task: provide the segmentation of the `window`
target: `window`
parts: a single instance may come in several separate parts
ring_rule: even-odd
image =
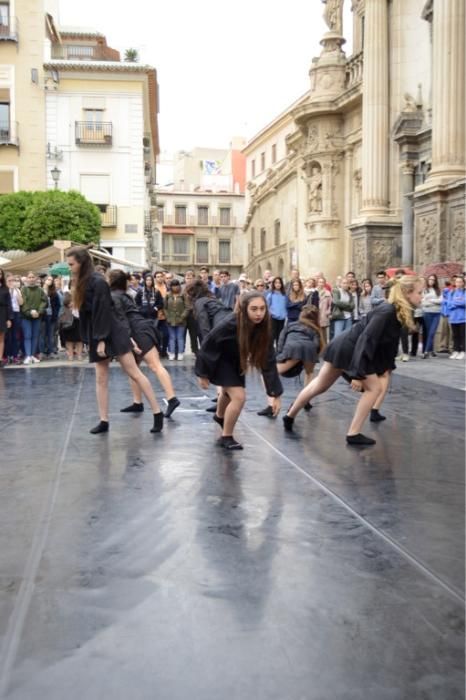
[[[197,240],[196,243],[196,262],[199,264],[203,264],[208,263],[208,248],[209,246],[208,241]]]
[[[9,140],[10,136],[10,104],[6,102],[0,102],[0,141]]]
[[[208,225],[208,216],[209,210],[208,206],[198,206],[198,225]]]
[[[264,252],[266,248],[266,229],[264,228],[262,228],[260,232],[260,252]]]
[[[169,246],[170,240],[168,235],[163,235],[162,238],[162,255],[165,260],[168,257],[169,253]]]
[[[9,4],[3,3],[1,4],[0,5],[0,25],[6,27],[10,26],[9,25]]]
[[[182,262],[189,262],[189,238],[185,236],[179,236],[177,235],[172,237],[172,245],[173,257],[175,261]]]
[[[187,209],[186,206],[176,206],[175,209],[175,224],[178,225],[186,225],[186,213]]]
[[[279,246],[280,244],[280,220],[276,219],[274,225],[274,246]]]
[[[159,223],[162,224],[164,223],[164,206],[162,203],[161,205],[157,205],[157,218]]]
[[[252,160],[251,163],[251,177],[254,178],[256,174],[256,165],[255,160]]]
[[[261,171],[264,171],[265,169],[265,152],[262,152],[261,155]]]
[[[219,240],[219,255],[218,262],[221,264],[226,264],[230,263],[230,252],[231,244],[230,240]]]
[[[272,147],[272,152],[271,156],[272,164],[275,164],[277,160],[277,148],[276,144],[273,144]]]
[[[255,229],[253,226],[251,229],[251,250],[252,254],[254,254],[255,244]]]
[[[230,208],[222,207],[221,207],[219,211],[220,213],[220,225],[225,226],[230,226]]]

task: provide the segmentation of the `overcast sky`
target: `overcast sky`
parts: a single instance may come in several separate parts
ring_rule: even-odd
[[[141,61],[156,66],[160,90],[159,130],[162,150],[188,150],[195,146],[228,148],[232,136],[239,135],[250,138],[309,88],[308,73],[312,57],[320,53],[319,41],[326,29],[322,16],[323,6],[321,0],[168,0],[157,2],[146,0],[60,0],[60,24],[92,27],[105,34],[109,45],[122,51],[129,47],[138,49]]]

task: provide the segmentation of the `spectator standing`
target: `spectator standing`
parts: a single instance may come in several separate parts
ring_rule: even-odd
[[[434,274],[428,276],[425,289],[423,293],[422,306],[424,325],[423,348],[423,356],[426,360],[429,356],[435,356],[434,347],[434,339],[440,321],[441,313],[442,298],[437,276]]]
[[[190,296],[186,293],[188,288],[194,283],[195,278],[193,270],[188,270],[185,274],[185,282],[182,288],[183,295],[187,311],[186,322],[186,329],[189,334],[191,350],[195,356],[199,350],[198,331],[198,326],[193,311],[192,302]],[[186,340],[186,331],[185,333],[185,342]]]
[[[48,304],[47,298],[42,288],[39,286],[37,278],[34,272],[30,271],[26,278],[26,284],[22,291],[23,302],[21,306],[21,321],[24,338],[25,354],[24,364],[37,363],[41,361],[36,357],[40,333],[41,319],[44,314]]]
[[[285,293],[285,289],[283,281],[281,277],[274,277],[271,283],[271,290],[266,293],[266,298],[271,318],[273,344],[277,345],[279,337],[287,317],[287,298]]]
[[[341,280],[341,284],[340,288],[334,288],[332,295],[333,306],[331,319],[334,321],[334,337],[336,337],[345,331],[350,329],[352,325],[352,315],[354,308],[354,301],[353,296],[349,290],[349,283],[346,277]]]
[[[447,281],[442,291],[442,300],[441,309],[439,351],[441,353],[446,353],[450,354],[451,350],[451,329],[448,317],[448,297],[454,285],[454,281],[457,275],[453,275],[451,280]]]
[[[5,343],[5,334],[11,329],[13,320],[13,309],[12,307],[10,291],[7,285],[6,279],[4,271],[0,268],[0,368],[3,368],[3,359]]]
[[[352,319],[353,323],[360,320],[360,311],[359,307],[360,301],[360,293],[361,291],[358,280],[355,278],[349,279],[349,290],[353,297],[354,304],[354,308],[352,314]]]
[[[153,275],[149,272],[144,275],[142,287],[138,290],[135,298],[135,302],[141,313],[144,318],[149,319],[157,320],[158,311],[163,308],[164,301],[160,291],[155,287]]]
[[[230,281],[230,273],[226,270],[222,270],[220,274],[221,281],[221,285],[218,290],[218,295],[225,307],[231,310],[234,310],[236,305],[237,300],[240,294],[240,289],[238,285]]]
[[[332,295],[330,291],[327,287],[326,282],[324,277],[319,277],[317,283],[317,287],[319,295],[319,322],[325,344],[328,342],[328,329],[330,324],[330,320],[332,305]]]
[[[285,290],[287,297],[292,289],[292,285],[294,281],[301,281],[299,270],[297,268],[293,268],[291,271],[290,276],[290,280],[286,283]]]
[[[388,279],[386,274],[384,270],[380,270],[376,275],[376,283],[373,287],[371,295],[372,307],[374,308],[386,300],[386,287]]]
[[[465,333],[466,311],[466,305],[465,284],[463,276],[458,275],[455,280],[455,286],[451,291],[448,298],[448,309],[449,319],[451,326],[453,338],[453,352],[449,359],[454,359],[463,360],[465,356]]]
[[[43,290],[47,299],[47,306],[41,322],[40,350],[43,356],[47,359],[57,355],[57,348],[55,344],[55,330],[58,318],[61,308],[61,302],[55,286],[55,282],[52,276],[48,276],[44,279]]]
[[[316,279],[314,278],[308,278],[304,285],[304,291],[307,298],[307,303],[318,308],[319,306],[319,293],[317,288]]]
[[[83,344],[81,337],[79,325],[79,312],[72,307],[72,297],[70,292],[65,292],[63,299],[63,308],[57,322],[61,342],[66,351],[67,359],[72,362],[76,353],[76,359],[82,361]]]
[[[359,314],[360,318],[365,318],[372,309],[373,307],[372,295],[373,287],[372,282],[369,278],[365,278],[367,279],[362,280],[361,287],[362,287],[361,292],[359,299]]]
[[[160,355],[163,359],[167,357],[168,340],[169,339],[168,328],[164,306],[164,304],[160,307],[158,307],[157,312],[158,330],[160,331],[162,338],[161,340]],[[163,271],[157,271],[155,274],[155,290],[159,292],[164,302],[168,293],[168,289],[165,280],[165,275]]]
[[[287,300],[286,304],[287,310],[287,322],[290,323],[298,320],[301,311],[308,301],[305,294],[303,285],[300,279],[294,279],[291,284],[290,290],[287,296]]]
[[[181,286],[179,280],[172,280],[170,290],[164,301],[164,306],[168,328],[169,337],[168,346],[168,356],[169,360],[174,360],[176,355],[178,360],[183,360],[185,345],[185,333],[186,319],[188,311],[184,297],[181,292]]]
[[[19,354],[20,350],[21,318],[20,307],[23,302],[23,298],[20,289],[20,281],[15,279],[12,275],[7,277],[7,285],[10,296],[13,315],[10,328],[7,332],[5,340],[6,344],[6,356],[9,362],[16,364],[20,362]]]

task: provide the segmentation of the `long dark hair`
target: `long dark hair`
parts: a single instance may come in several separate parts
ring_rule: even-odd
[[[286,294],[284,285],[283,280],[280,276],[275,276],[272,280],[270,291],[274,292],[279,291],[282,295]],[[280,290],[276,290],[275,287],[275,280],[279,280],[281,284]]]
[[[84,302],[86,289],[90,278],[94,271],[94,267],[92,259],[87,248],[83,246],[74,246],[67,251],[66,256],[68,257],[72,257],[79,263],[80,268],[73,291],[73,301],[75,309],[80,309]]]
[[[0,270],[0,287],[5,287],[6,285],[6,280],[4,271],[1,267]]]
[[[242,373],[245,374],[250,366],[260,370],[266,367],[269,352],[269,348],[272,341],[271,326],[270,316],[267,304],[265,304],[265,315],[263,320],[260,324],[255,324],[250,321],[247,312],[249,306],[253,299],[260,299],[265,302],[263,294],[256,291],[241,295],[236,311],[237,317],[238,342],[240,357],[240,364]]]
[[[440,296],[441,293],[437,275],[435,274],[429,274],[426,278],[426,290],[433,288],[435,291],[437,296]],[[429,280],[430,278],[434,278],[434,284],[432,288],[429,284]]]
[[[362,280],[361,285],[361,295],[364,296],[370,296],[373,288],[373,284],[371,279],[370,278],[366,278]],[[366,282],[370,284],[371,288],[371,291],[367,294],[364,289],[364,285]]]
[[[312,305],[305,305],[301,311],[298,319],[300,323],[307,326],[313,330],[319,337],[320,341],[319,346],[319,353],[321,353],[325,347],[326,343],[319,321],[319,310],[316,306]]]
[[[304,301],[305,297],[304,287],[300,279],[292,280],[291,279],[289,292],[288,297],[291,301]],[[293,286],[296,282],[299,286],[299,292],[297,293],[293,290]]]

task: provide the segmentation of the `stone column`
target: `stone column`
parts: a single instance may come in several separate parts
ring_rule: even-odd
[[[385,216],[388,203],[389,94],[388,85],[388,23],[387,0],[365,0],[364,56],[363,79],[362,155],[362,216]]]
[[[354,148],[352,144],[348,144],[345,148],[345,159],[344,163],[345,167],[344,173],[345,187],[344,216],[343,215],[342,227],[344,239],[344,268],[351,269],[351,261],[350,246],[351,242],[349,232],[347,228],[352,222],[353,213],[352,209],[353,195],[354,188],[353,183],[353,156]]]
[[[401,183],[402,207],[402,265],[413,266],[413,255],[414,233],[413,229],[414,215],[413,209],[412,194],[414,190],[414,165],[409,162],[404,162],[401,167]]]
[[[432,167],[429,180],[441,177],[452,178],[465,176],[465,80],[465,0],[435,0],[433,15],[432,107]]]

